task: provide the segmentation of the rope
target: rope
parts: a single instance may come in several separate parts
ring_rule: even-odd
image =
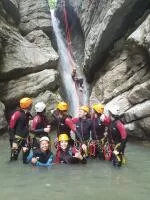
[[[70,31],[68,21],[68,17],[66,8],[65,3],[65,1],[63,0],[61,0],[61,4],[63,7],[64,22],[65,26],[66,37],[67,43],[68,54],[69,62],[72,67],[72,69],[76,68],[76,67],[73,63],[71,57],[73,58],[73,55],[71,42]],[[80,97],[78,89],[78,86],[76,82],[73,83],[75,83],[75,87],[77,92],[77,95],[79,99],[79,103],[80,101]]]

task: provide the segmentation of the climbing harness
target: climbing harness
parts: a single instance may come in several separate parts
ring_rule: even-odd
[[[88,150],[86,151],[85,152],[82,148],[82,143],[80,141],[76,140],[74,143],[74,145],[80,152],[83,157],[88,157]],[[88,143],[87,141],[86,144]]]
[[[111,145],[108,140],[108,139],[107,137],[103,147],[103,151],[105,160],[111,160],[112,156],[112,149]]]

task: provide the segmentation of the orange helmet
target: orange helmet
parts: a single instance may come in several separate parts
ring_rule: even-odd
[[[100,104],[94,104],[92,107],[94,111],[95,111],[100,114],[102,114],[104,111],[104,105]]]
[[[85,112],[89,113],[89,107],[85,105],[83,106],[82,107],[81,105],[80,110],[86,111]]]
[[[32,103],[32,99],[27,97],[20,99],[20,108],[25,109],[26,109],[30,107]]]
[[[67,103],[62,101],[63,102],[59,102],[57,106],[57,109],[61,111],[67,111],[68,109],[68,104]]]

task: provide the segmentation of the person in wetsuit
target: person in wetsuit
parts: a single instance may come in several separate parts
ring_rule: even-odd
[[[30,112],[29,112],[31,108],[32,104],[32,99],[27,97],[20,99],[20,108],[15,111],[12,115],[10,119],[9,126],[9,138],[11,149],[11,160],[17,160],[18,158],[18,156],[23,146],[27,145],[28,141],[27,139],[29,135],[29,121],[31,118],[32,117]]]
[[[123,158],[122,161],[122,163],[125,163],[125,159],[124,154],[127,141],[127,132],[123,123],[121,119],[120,118],[119,113],[120,115],[120,109],[119,107],[114,105],[114,106],[108,108],[108,109],[110,116],[109,132],[109,136],[110,136],[115,146],[114,148],[116,151],[117,149],[116,154],[118,150],[119,155],[121,153]]]
[[[89,114],[89,107],[86,105],[82,105],[84,106],[80,106],[79,111],[79,116],[78,118],[74,118],[71,120],[75,123],[76,127],[76,133],[79,133],[77,134],[76,135],[76,145],[78,148],[82,148],[86,155],[86,157],[88,153],[87,150],[87,146],[90,139],[91,124],[91,120]],[[80,135],[80,139],[79,137]]]
[[[35,149],[39,147],[39,142],[40,138],[44,136],[48,136],[48,134],[50,131],[51,127],[49,122],[45,114],[46,110],[46,104],[43,102],[39,102],[35,104],[35,108],[36,114],[33,118],[31,125],[30,136],[32,148],[34,148]]]
[[[79,110],[79,116],[76,120],[75,125],[76,123],[76,129],[77,131],[80,135],[83,141],[83,142],[87,143],[85,142],[88,141],[90,139],[91,123],[91,119],[89,117],[89,107],[85,105],[84,105],[80,107]],[[76,140],[79,140],[79,138],[77,134],[76,136]],[[75,119],[74,120],[75,122]]]
[[[39,148],[35,150],[29,149],[25,147],[23,148],[24,154],[23,159],[23,163],[26,164],[30,163],[35,166],[48,167],[52,166],[53,161],[54,157],[52,151],[51,153],[50,139],[46,136],[44,136],[40,138],[39,143],[40,144]]]
[[[77,135],[78,135],[77,131],[76,133],[76,127],[73,121],[72,122],[72,117],[67,113],[68,109],[68,105],[67,103],[62,101],[57,104],[57,110],[52,112],[52,115],[56,122],[57,128],[57,137],[55,141],[56,141],[55,143],[57,144],[60,133],[61,134],[65,132],[68,136],[70,140],[69,139],[69,143],[73,145],[74,144],[74,140],[72,139],[70,134],[71,130]],[[82,139],[79,134],[79,140],[80,139],[81,141]]]
[[[91,123],[92,124],[91,133],[91,140],[89,146],[89,151],[92,157],[97,157],[98,153],[99,154],[99,158],[102,153],[102,149],[101,149],[103,144],[102,139],[104,139],[105,135],[104,135],[106,128],[109,123],[110,119],[105,115],[104,114],[104,105],[98,103],[93,105],[92,106]]]
[[[77,76],[77,72],[75,68],[74,68],[72,72],[72,78],[75,83],[79,86],[79,90],[82,92],[84,87],[83,86],[83,78]]]
[[[59,163],[72,164],[76,164],[81,163],[85,164],[86,162],[85,156],[84,158],[76,147],[72,146],[69,145],[69,138],[67,134],[64,133],[59,135],[59,144],[57,150],[55,159],[55,163]]]

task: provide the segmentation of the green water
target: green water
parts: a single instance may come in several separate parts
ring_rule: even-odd
[[[8,162],[9,154],[9,146],[7,140],[1,140],[0,143],[0,200],[42,200],[40,199],[49,200],[84,200],[99,200],[97,199],[106,200],[117,200],[115,199],[124,200],[148,200],[150,197],[150,149],[136,144],[128,144],[126,153],[128,161],[126,165],[121,168],[114,168],[109,161],[90,160],[87,165],[77,165],[73,166],[65,165],[54,165],[52,169],[36,168],[30,165],[23,165],[21,160],[14,162]]]

